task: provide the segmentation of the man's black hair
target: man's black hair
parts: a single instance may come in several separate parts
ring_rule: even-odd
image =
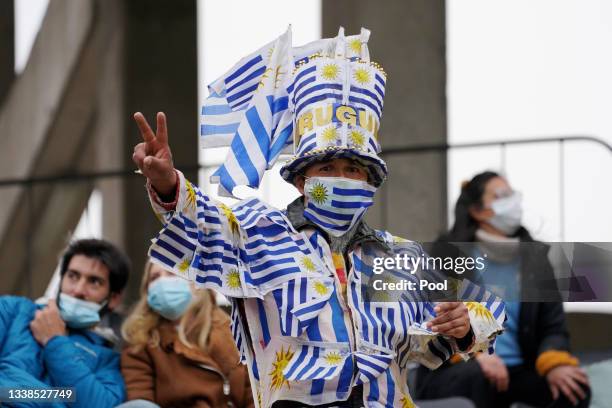
[[[62,256],[60,263],[60,276],[63,277],[73,256],[78,255],[83,255],[89,258],[97,259],[108,268],[109,272],[110,293],[119,293],[125,288],[128,279],[130,267],[130,263],[127,257],[121,251],[108,241],[97,239],[82,239],[71,242],[67,249]]]

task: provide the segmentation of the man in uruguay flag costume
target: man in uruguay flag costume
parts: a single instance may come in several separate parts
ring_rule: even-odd
[[[387,75],[378,64],[370,62],[367,44],[370,32],[364,28],[359,35],[345,37],[342,28],[336,38],[319,40],[302,47],[291,47],[291,30],[245,58],[209,87],[211,92],[202,109],[201,137],[204,146],[230,146],[227,158],[210,180],[219,184],[220,194],[231,196],[235,186],[246,185],[257,189],[265,171],[273,166],[280,154],[290,149],[294,155],[281,168],[281,176],[303,195],[281,211],[255,198],[243,200],[230,207],[214,201],[173,168],[164,113],[158,113],[156,134],[140,112],[134,115],[144,141],[135,147],[133,159],[145,176],[152,207],[164,225],[149,250],[150,258],[202,287],[216,289],[232,302],[232,331],[243,362],[248,365],[255,402],[260,407],[414,407],[407,388],[407,363],[415,360],[433,369],[455,353],[466,354],[481,350],[490,352],[505,316],[503,302],[481,290],[472,302],[434,302],[423,294],[403,294],[393,301],[371,301],[365,298],[366,284],[373,273],[367,254],[392,252],[399,242],[403,252],[417,257],[423,253],[420,245],[371,228],[361,219],[387,175],[387,166],[380,156],[378,134]]]

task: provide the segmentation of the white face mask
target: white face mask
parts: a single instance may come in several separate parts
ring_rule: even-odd
[[[344,234],[362,218],[366,211],[372,204],[376,188],[364,181],[350,179],[342,177],[308,177],[305,183],[304,194],[307,198],[304,216],[331,235],[337,237]]]
[[[487,222],[501,232],[508,236],[513,234],[517,231],[521,224],[522,214],[522,195],[518,192],[513,192],[511,195],[497,199],[493,201],[490,208],[494,211],[494,214]]]

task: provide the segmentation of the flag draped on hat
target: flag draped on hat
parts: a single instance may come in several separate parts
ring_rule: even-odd
[[[377,64],[370,63],[367,43],[370,31],[363,29],[359,35],[345,37],[342,27],[337,38],[319,40],[294,49],[291,44],[291,27],[283,35],[241,60],[224,75],[209,86],[210,94],[202,108],[201,140],[204,147],[230,146],[227,158],[211,177],[211,183],[219,183],[219,195],[231,197],[234,187],[241,185],[258,188],[265,171],[273,166],[282,152],[293,153],[294,157],[281,168],[281,175],[289,182],[314,160],[342,157],[352,158],[367,168],[372,183],[377,186],[381,184],[387,173],[385,162],[377,156],[380,148],[377,138],[384,96],[385,74]]]

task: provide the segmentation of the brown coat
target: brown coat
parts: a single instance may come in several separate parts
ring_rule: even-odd
[[[155,347],[149,345],[139,351],[129,347],[124,350],[121,357],[121,369],[126,384],[128,400],[141,399],[152,401],[163,407],[181,407],[218,408],[231,406],[238,407],[253,407],[254,405],[246,367],[239,363],[239,355],[231,335],[228,316],[219,309],[215,308],[207,353],[187,347],[179,340],[177,331],[169,321],[160,326],[160,345]],[[224,393],[224,377],[228,380],[229,386],[229,398]]]

